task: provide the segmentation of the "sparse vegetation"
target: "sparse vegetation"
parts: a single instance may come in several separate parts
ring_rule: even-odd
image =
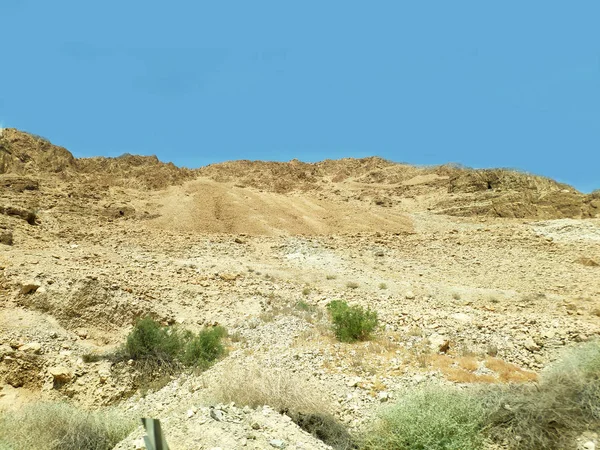
[[[584,431],[597,429],[600,424],[600,344],[597,340],[570,351],[562,361],[550,368],[537,384],[497,384],[482,388],[471,388],[460,390],[441,387],[430,387],[406,393],[400,402],[383,413],[363,435],[363,448],[368,450],[411,449],[480,449],[485,439],[506,444],[511,448],[530,450],[543,448],[557,450],[569,447],[577,436]],[[466,359],[463,363],[472,367],[472,361]]]
[[[314,310],[315,308],[307,303],[303,301],[298,301],[300,302],[296,303],[296,308],[301,311],[308,312],[310,312]]]
[[[360,306],[349,306],[346,302],[339,300],[334,300],[327,305],[333,324],[334,333],[339,340],[343,342],[353,342],[359,340],[368,340],[378,323],[377,313],[369,309],[365,309]]]
[[[332,280],[337,279],[337,275],[333,274],[328,274],[326,277],[327,280]]]
[[[346,283],[346,287],[350,289],[357,289],[359,287],[359,283],[350,281]]]
[[[232,367],[225,371],[217,390],[213,393],[216,401],[227,403],[233,402],[239,406],[249,406],[255,408],[260,406],[267,405],[280,412],[286,414],[303,429],[334,448],[338,450],[344,450],[352,448],[352,439],[345,426],[336,420],[330,413],[331,407],[320,394],[321,390],[313,383],[291,372],[277,369],[263,369],[258,364],[250,367]]]
[[[302,295],[304,296],[308,296],[310,294],[311,290],[309,287],[305,287],[302,291]]]
[[[6,414],[0,418],[0,448],[15,450],[36,450],[42,448],[50,450],[110,450],[136,427],[136,421],[112,411],[96,412],[84,411],[65,403],[34,403],[24,407],[19,411]]]
[[[380,283],[379,285],[379,289],[385,290],[388,287],[386,283]]]

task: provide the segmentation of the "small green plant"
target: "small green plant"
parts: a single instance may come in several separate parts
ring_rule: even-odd
[[[388,288],[387,284],[385,283],[380,283],[379,285],[379,289],[384,290]]]
[[[353,342],[359,340],[368,340],[378,323],[377,313],[369,309],[365,309],[360,306],[349,306],[345,301],[339,300],[334,300],[327,305],[333,324],[333,329],[336,336],[341,342]]]
[[[195,366],[205,368],[225,353],[225,349],[221,341],[227,334],[225,328],[219,326],[213,328],[201,330],[197,336],[193,336],[186,342],[182,357],[183,363],[188,366]]]
[[[366,450],[385,450],[389,449],[408,450],[478,450],[482,448],[484,437],[481,432],[486,416],[486,412],[482,405],[473,397],[461,391],[434,387],[407,392],[399,403],[384,412],[363,437],[362,448]]]
[[[304,301],[300,301],[296,303],[296,309],[306,312],[312,312],[315,308]]]
[[[183,337],[176,329],[162,326],[151,318],[147,317],[137,322],[132,332],[128,335],[125,346],[126,353],[130,358],[135,360],[146,359],[152,359],[158,361],[170,362],[174,361],[183,349],[184,345],[184,341]]]

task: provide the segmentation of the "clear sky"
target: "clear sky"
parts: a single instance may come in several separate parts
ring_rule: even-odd
[[[460,163],[473,167],[511,167],[549,176],[587,191],[600,187],[600,0],[556,1],[458,1],[214,0],[143,0],[0,0],[0,124],[39,134],[81,156],[155,153],[160,159],[191,167],[232,159],[303,160],[378,155],[395,161],[422,164]]]

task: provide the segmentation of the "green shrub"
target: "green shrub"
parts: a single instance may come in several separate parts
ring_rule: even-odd
[[[337,338],[343,342],[353,342],[359,340],[367,340],[378,324],[377,313],[369,309],[366,310],[359,306],[349,306],[346,302],[339,300],[335,300],[326,305],[329,311],[332,319],[334,332]]]
[[[483,442],[482,429],[486,415],[482,405],[476,398],[462,391],[430,387],[406,393],[399,403],[385,411],[365,434],[362,440],[362,447],[366,450],[481,450]]]
[[[151,318],[143,318],[138,321],[127,338],[124,348],[121,353],[117,355],[117,359],[132,359],[136,361],[136,366],[142,374],[142,384],[163,375],[171,375],[181,370],[185,367],[198,367],[204,369],[226,352],[222,340],[227,334],[224,327],[205,328],[196,335],[189,330],[180,330],[174,327],[162,326]]]
[[[174,329],[169,327],[164,327],[150,318],[143,318],[137,322],[132,332],[128,335],[125,347],[126,352],[129,357],[134,360],[145,359],[151,359],[161,361],[171,362],[175,360],[183,349],[184,345],[184,341],[183,336]]]
[[[63,403],[37,403],[25,406],[21,410],[7,414],[0,419],[0,448],[18,450],[34,450],[38,449],[59,450],[110,450],[136,427],[136,422],[114,411],[97,412],[83,411],[73,406]]]
[[[193,337],[186,343],[182,358],[183,363],[188,366],[194,366],[205,367],[220,357],[225,353],[225,349],[221,341],[226,334],[224,327],[216,327],[200,331],[198,335]]]

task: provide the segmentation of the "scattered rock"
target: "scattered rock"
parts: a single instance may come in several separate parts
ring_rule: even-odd
[[[36,342],[31,342],[33,343],[28,343],[19,347],[19,351],[26,353],[40,354],[41,352],[41,348],[42,348],[41,344]]]
[[[14,349],[11,346],[7,344],[1,344],[0,347],[0,360],[1,360],[5,357],[10,357],[14,355],[15,353]]]
[[[434,334],[428,338],[431,348],[434,352],[439,353],[445,353],[449,350],[450,346],[450,342],[448,338],[444,335]]]
[[[270,441],[269,442],[269,443],[271,446],[275,448],[282,449],[286,447],[286,443],[282,440],[278,439],[274,439]]]
[[[531,352],[534,352],[540,350],[540,346],[530,337],[525,340],[524,344],[523,344],[525,348]]]
[[[67,383],[72,380],[73,374],[68,368],[61,366],[50,367],[49,372],[52,376],[55,384],[62,384]]]
[[[592,267],[599,267],[600,265],[600,263],[599,263],[592,259],[587,257],[581,257],[574,262],[581,264],[585,266]]]
[[[30,294],[36,292],[41,286],[40,282],[34,281],[30,281],[23,283],[21,286],[20,293],[24,295]]]

